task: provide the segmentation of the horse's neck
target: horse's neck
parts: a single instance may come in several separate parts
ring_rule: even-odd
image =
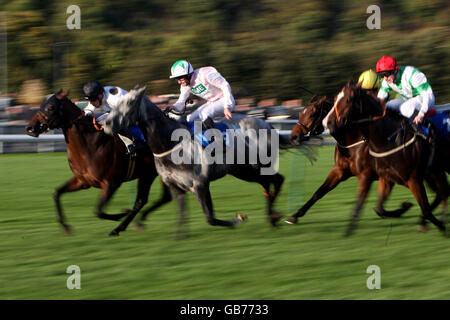
[[[94,157],[97,153],[100,146],[105,145],[110,143],[114,143],[114,137],[107,135],[101,131],[96,130],[91,122],[85,118],[83,118],[75,122],[71,121],[63,130],[68,150],[69,150],[73,153],[83,154],[83,158],[90,158]]]
[[[343,132],[334,137],[338,143],[342,146],[347,146],[352,145],[361,141],[365,138],[362,132],[357,127],[353,126],[349,126],[348,128],[340,132]]]
[[[156,113],[155,117],[151,119],[147,119],[147,123],[146,126],[148,131],[149,143],[151,150],[155,153],[161,153],[169,150],[175,146],[179,142],[171,140],[172,134],[176,129],[182,128],[181,124],[166,118],[163,114]]]
[[[64,126],[66,127],[70,127],[74,120],[75,120],[83,115],[83,112],[71,101],[67,98],[63,102],[63,118]]]

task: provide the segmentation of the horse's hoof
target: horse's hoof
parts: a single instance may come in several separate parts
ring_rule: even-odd
[[[143,229],[145,229],[143,224],[139,223],[137,224],[133,227],[133,230],[136,232],[141,232],[145,230]]]
[[[405,211],[410,209],[413,205],[413,203],[406,201],[402,203],[402,209],[406,210]]]
[[[115,236],[119,236],[119,231],[115,230],[114,230],[110,232],[109,235],[111,237]]]
[[[418,225],[418,232],[423,233],[427,232],[428,231],[428,227],[424,225]]]
[[[373,209],[378,216],[383,219],[386,217],[382,214],[384,213],[382,213],[376,208]]]
[[[297,223],[298,219],[297,217],[292,216],[286,220],[285,219],[285,223],[292,225]]]
[[[235,218],[238,223],[243,222],[248,220],[248,217],[245,215],[241,213],[237,213]]]
[[[276,227],[278,222],[282,217],[283,216],[279,213],[274,211],[269,217],[269,220],[272,226],[275,227]]]
[[[72,235],[73,233],[72,228],[68,225],[63,225],[64,229],[64,233],[67,235]]]
[[[355,226],[352,222],[347,228],[346,232],[345,233],[344,237],[349,237],[354,234],[355,228],[356,230],[356,224]]]

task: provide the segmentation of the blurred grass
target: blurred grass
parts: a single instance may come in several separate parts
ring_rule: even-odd
[[[172,202],[148,217],[146,230],[137,234],[131,228],[116,238],[106,236],[118,223],[96,218],[92,211],[100,190],[92,189],[64,195],[62,200],[67,220],[74,229],[74,235],[65,236],[57,223],[52,196],[53,190],[71,176],[65,153],[0,155],[0,299],[450,299],[450,239],[445,238],[432,225],[426,235],[415,232],[420,210],[416,204],[401,220],[379,219],[372,210],[376,203],[376,183],[372,188],[355,235],[349,238],[342,237],[356,196],[356,178],[345,182],[316,204],[296,226],[281,224],[279,229],[272,229],[266,219],[261,187],[228,177],[212,183],[212,194],[217,217],[228,219],[238,212],[248,214],[249,221],[231,230],[208,225],[198,203],[189,194],[189,239],[175,241],[176,207]],[[283,153],[280,162],[280,170],[287,178],[276,207],[287,217],[309,198],[324,179],[333,163],[333,147],[322,147],[319,152],[319,159],[313,166],[299,154]],[[107,209],[108,213],[116,213],[133,203],[135,181],[123,185]],[[81,268],[81,290],[68,290],[66,268],[73,263]],[[378,265],[381,269],[381,290],[367,290],[368,265]],[[407,189],[397,186],[387,204],[389,210],[406,200],[416,203]],[[160,197],[159,179],[151,191],[151,202]]]

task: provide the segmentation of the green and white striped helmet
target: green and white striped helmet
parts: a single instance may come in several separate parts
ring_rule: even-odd
[[[178,60],[172,65],[171,70],[171,74],[170,79],[171,79],[187,75],[193,72],[194,70],[192,66],[188,61],[184,60]]]

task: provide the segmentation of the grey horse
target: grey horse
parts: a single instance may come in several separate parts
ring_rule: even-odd
[[[279,193],[284,180],[283,176],[276,171],[276,165],[278,154],[278,145],[281,138],[273,128],[263,120],[234,114],[231,120],[223,119],[217,125],[221,123],[234,130],[226,130],[235,134],[225,143],[219,130],[211,129],[212,141],[216,143],[213,148],[206,147],[191,137],[185,123],[178,122],[170,118],[155,105],[149,99],[145,94],[145,87],[141,88],[136,87],[125,95],[118,107],[111,111],[108,117],[104,122],[104,129],[106,133],[111,134],[121,132],[130,125],[139,125],[147,139],[147,142],[155,156],[155,165],[162,180],[170,189],[179,206],[180,216],[180,227],[185,223],[185,195],[187,191],[192,192],[197,198],[210,225],[231,226],[243,220],[245,216],[239,215],[232,220],[222,220],[215,218],[213,208],[210,191],[210,182],[230,174],[240,179],[250,182],[256,182],[262,185],[267,204],[268,221],[275,227],[281,217],[279,213],[273,210],[273,204]],[[188,132],[188,138],[175,140],[173,137],[180,133]],[[267,151],[266,156],[262,156],[261,150]],[[270,152],[270,161],[266,158]],[[271,193],[271,184],[274,188]]]

